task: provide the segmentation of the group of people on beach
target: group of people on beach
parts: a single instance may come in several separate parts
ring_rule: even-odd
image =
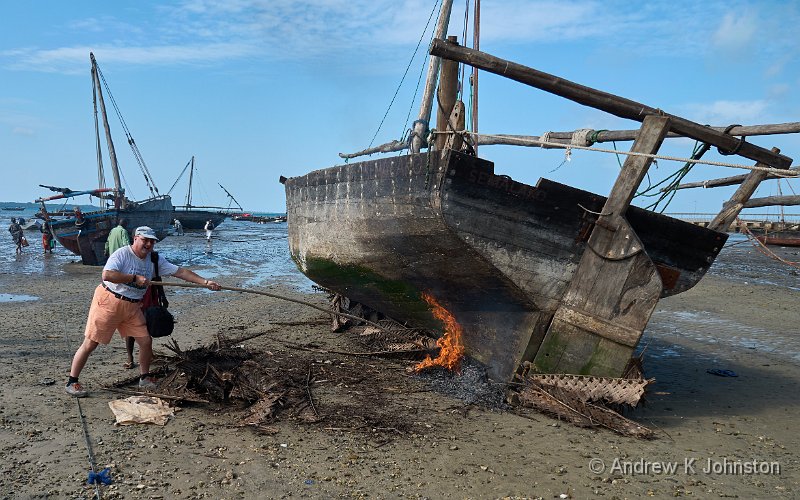
[[[8,230],[11,235],[16,248],[16,253],[21,254],[24,247],[28,246],[28,242],[24,234],[24,229],[25,219],[20,217],[21,218],[11,218],[11,222]],[[48,222],[46,220],[45,223],[41,225],[37,222],[37,227],[42,233],[42,242],[44,253],[51,253],[55,245],[55,241],[51,232]]]

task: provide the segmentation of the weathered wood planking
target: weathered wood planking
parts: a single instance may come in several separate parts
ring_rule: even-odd
[[[490,366],[491,377],[506,381],[521,360],[532,359],[552,316],[569,284],[586,246],[585,238],[594,220],[580,206],[600,212],[606,198],[543,179],[534,187],[495,173],[492,163],[452,151],[380,159],[329,168],[286,180],[287,209],[290,251],[301,270],[314,281],[410,325],[436,329],[441,328],[419,296],[422,291],[432,292],[465,328],[468,353]],[[678,277],[663,294],[672,294],[695,285],[721,248],[725,235],[631,206],[627,215],[655,262],[675,270]]]

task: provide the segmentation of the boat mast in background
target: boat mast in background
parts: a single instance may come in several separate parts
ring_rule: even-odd
[[[98,103],[102,118],[115,186],[114,199],[114,208],[118,209],[122,209],[126,208],[126,202],[122,188],[116,153],[111,135],[106,109],[99,77],[99,72],[94,54],[90,52],[92,83],[93,81],[93,91],[94,111],[98,168],[99,188],[104,189],[104,175],[98,118]]]

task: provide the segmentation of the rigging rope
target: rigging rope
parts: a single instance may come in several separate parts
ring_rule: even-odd
[[[696,164],[700,164],[733,168],[755,171],[763,171],[782,178],[792,178],[800,176],[800,172],[790,172],[786,170],[769,167],[750,166],[731,163],[706,160],[699,160],[663,155],[599,148],[532,139],[515,137],[515,140],[521,143],[528,143],[534,145],[543,145],[554,148],[569,149],[579,149],[614,154],[620,154],[630,156],[637,156]],[[495,138],[505,138],[501,135],[485,134],[479,134],[484,137]],[[465,131],[459,131],[459,133],[473,134],[473,132]]]
[[[123,129],[134,156],[144,176],[147,185],[152,195],[156,196],[159,194],[156,186],[140,152],[126,123],[105,79],[103,74],[98,65],[96,65],[98,75],[102,81],[106,91]]]
[[[641,196],[648,197],[660,196],[655,202],[644,208],[651,210],[656,211],[660,203],[665,200],[664,206],[661,208],[660,213],[664,212],[674,198],[677,192],[677,188],[685,177],[691,170],[694,164],[687,161],[682,168],[653,185],[649,185],[646,189],[636,194],[635,197]],[[697,141],[694,146],[690,160],[698,160],[710,149],[710,145]],[[651,194],[650,193],[669,180],[669,182],[666,187]],[[648,172],[648,182],[650,181]]]
[[[423,32],[417,44],[410,60],[399,83],[383,117],[380,122],[377,129],[370,142],[368,148],[372,147],[372,146],[384,123],[397,97],[400,90],[418,52],[425,35],[435,12],[439,2],[437,0],[426,24]],[[407,117],[405,124],[408,120]],[[416,92],[414,97],[416,98]]]

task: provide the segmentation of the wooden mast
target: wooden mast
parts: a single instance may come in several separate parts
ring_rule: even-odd
[[[116,191],[115,196],[115,208],[125,208],[125,201],[124,192],[122,188],[120,176],[116,154],[110,131],[109,121],[108,120],[102,90],[102,86],[100,82],[97,65],[94,55],[90,51],[91,70],[93,81],[93,85],[96,91],[106,137],[107,144]],[[98,151],[98,158],[101,156]]]
[[[479,131],[478,126],[478,68],[473,67],[471,82],[473,91],[472,96],[472,130],[475,135],[473,138],[472,144],[476,157],[478,154],[478,137],[477,135]],[[474,0],[473,41],[473,48],[480,51],[480,0]]]
[[[460,129],[459,124],[450,121],[451,114],[457,99],[458,91],[458,70],[459,64],[454,61],[446,60],[441,63],[440,70],[439,86],[437,96],[437,112],[436,129],[438,133],[435,139],[436,150],[442,150],[446,141],[450,134],[455,134],[456,131]],[[448,36],[448,43],[458,44],[456,36]]]
[[[429,132],[429,124],[431,116],[432,105],[441,58],[435,56],[431,56],[426,77],[426,83],[422,99],[421,106],[417,121],[413,125],[412,132],[411,153],[419,153]],[[450,16],[452,8],[453,0],[443,0],[443,1],[434,35],[434,39],[439,39],[444,37],[449,24]]]
[[[194,162],[195,158],[193,155],[190,162],[190,170],[189,183],[187,193],[186,204],[187,208],[191,208],[191,204],[192,184],[193,178]]]

